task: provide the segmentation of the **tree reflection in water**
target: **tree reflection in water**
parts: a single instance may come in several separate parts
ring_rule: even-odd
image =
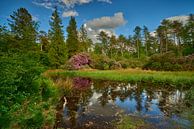
[[[157,122],[165,119],[168,123],[164,126],[173,126],[169,123],[172,121],[171,118],[172,115],[177,115],[178,118],[178,113],[183,112],[186,107],[185,100],[185,96],[187,93],[188,88],[184,88],[184,87],[177,89],[173,87],[169,86],[157,86],[153,84],[141,83],[118,82],[97,80],[92,81],[89,79],[77,77],[72,79],[74,89],[70,95],[66,96],[67,100],[67,104],[64,113],[57,113],[62,115],[61,116],[57,116],[58,124],[56,127],[73,128],[87,128],[85,125],[89,122],[94,128],[98,128],[98,125],[94,122],[100,122],[101,119],[103,119],[103,115],[98,121],[92,119],[98,116],[97,111],[102,109],[102,113],[104,112],[108,112],[112,111],[107,118],[113,117],[119,110],[117,109],[124,110],[124,114],[131,114],[138,115],[143,118],[148,119],[148,121],[157,126]],[[58,112],[63,112],[61,108],[57,108]],[[106,124],[105,127],[107,128],[112,125]],[[189,123],[187,126],[191,123],[187,122]],[[115,109],[115,111],[112,110]],[[158,126],[161,127],[161,125]]]

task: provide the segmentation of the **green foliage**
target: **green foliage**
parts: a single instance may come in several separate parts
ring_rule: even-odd
[[[81,51],[79,49],[80,47],[78,39],[78,35],[76,22],[74,17],[71,17],[70,21],[69,22],[69,26],[67,28],[67,34],[68,32],[67,39],[67,44],[68,54],[68,58],[70,58],[77,53]]]
[[[11,31],[12,33],[18,41],[19,42],[14,42],[17,43],[17,48],[24,50],[33,50],[35,49],[35,45],[37,32],[37,24],[36,22],[32,20],[32,17],[30,13],[24,8],[19,8],[16,12],[15,10],[11,16],[10,14],[11,20],[9,22],[10,28],[11,26]]]
[[[88,37],[86,28],[83,24],[80,29],[79,40],[80,44],[79,45],[80,51],[85,52],[89,52],[89,48],[91,48],[92,42],[92,40],[88,38]]]
[[[174,53],[170,52],[163,54],[157,54],[152,56],[148,62],[148,63],[145,64],[143,68],[146,69],[156,70],[173,71],[183,71],[194,70],[194,64],[193,66],[194,59],[194,55],[187,56],[183,57],[176,57],[176,55]]]
[[[59,66],[64,64],[67,59],[67,53],[65,45],[63,33],[62,29],[63,25],[62,27],[62,22],[57,11],[57,8],[53,13],[51,19],[50,25],[51,27],[51,31],[50,29],[49,34],[51,42],[49,50],[49,60],[51,64],[52,67],[59,68]]]
[[[108,57],[104,55],[97,55],[93,54],[92,56],[91,67],[95,69],[105,70],[114,69],[119,69],[121,68],[121,64],[120,63],[115,61],[116,60],[111,59]]]
[[[54,97],[57,92],[50,81],[46,79],[41,77],[41,74],[45,69],[41,61],[38,53],[32,52],[25,53],[21,52],[22,53],[1,53],[0,60],[0,68],[1,72],[0,77],[0,95],[1,99],[0,106],[0,128],[14,128],[14,126],[19,126],[25,128],[41,128],[47,121],[47,114],[42,113],[46,110],[50,111],[53,107],[52,106]],[[45,110],[44,106],[46,102],[50,108]],[[52,117],[54,120],[54,113]]]

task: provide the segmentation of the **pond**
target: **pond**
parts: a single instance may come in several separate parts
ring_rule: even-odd
[[[55,128],[84,129],[90,128],[99,129],[114,129],[118,128],[117,123],[123,123],[121,122],[124,117],[129,117],[136,121],[140,119],[146,124],[142,125],[139,128],[167,129],[172,128],[188,129],[192,128],[192,122],[186,117],[191,105],[187,99],[189,92],[190,87],[181,87],[177,88],[170,86],[161,86],[147,83],[143,82],[117,82],[113,81],[93,80],[86,78],[75,77],[73,78],[61,78],[55,79],[55,82],[63,80],[62,82],[68,81],[72,83],[72,87],[71,92],[65,94],[61,98],[61,100],[57,106],[57,110]]]

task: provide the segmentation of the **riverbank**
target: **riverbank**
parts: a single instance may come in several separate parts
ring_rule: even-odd
[[[123,81],[146,82],[155,83],[166,84],[175,85],[177,86],[182,85],[193,86],[194,84],[194,72],[189,72],[185,71],[179,72],[171,72],[157,71],[143,70],[139,69],[135,69],[115,70],[94,70],[89,69],[85,70],[72,71],[60,70],[51,70],[46,72],[47,75],[51,76],[78,77],[84,77],[93,79],[106,80],[119,81]]]

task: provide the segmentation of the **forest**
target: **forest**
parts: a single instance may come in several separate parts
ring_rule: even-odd
[[[68,77],[81,77],[94,79],[97,91],[100,84],[97,80],[122,81],[136,83],[141,86],[147,83],[151,86],[155,85],[163,87],[172,87],[168,89],[173,91],[173,88],[188,89],[189,94],[185,99],[189,113],[187,114],[193,126],[194,118],[193,114],[194,112],[194,38],[194,14],[190,14],[186,23],[164,19],[154,32],[150,32],[147,26],[135,26],[133,35],[126,36],[122,35],[110,35],[102,30],[97,36],[97,43],[88,37],[88,33],[84,24],[78,29],[75,17],[71,16],[68,26],[64,26],[57,7],[53,12],[49,22],[50,28],[48,32],[39,29],[39,23],[33,20],[32,16],[26,8],[20,8],[10,13],[10,18],[7,22],[7,26],[0,24],[0,68],[1,72],[0,77],[0,128],[43,128],[47,129],[56,127],[56,115],[57,113],[56,106],[61,100],[62,95],[68,96],[70,93],[75,94],[72,87],[71,81]],[[131,118],[124,117],[124,125],[118,125],[118,128],[139,128],[137,123],[135,127],[125,121],[131,121]],[[108,84],[113,85],[118,85],[117,83],[101,82],[103,85]],[[104,90],[103,95],[108,96],[108,88]],[[83,84],[77,87],[82,87],[85,83],[91,83],[83,79]],[[89,122],[86,127],[92,126],[95,122]],[[111,96],[114,97],[116,91],[111,90]],[[77,83],[82,83],[82,80],[77,80]],[[64,36],[64,32],[67,32],[67,36]],[[83,91],[80,91],[82,95],[85,95]],[[143,122],[140,121],[142,127]]]

